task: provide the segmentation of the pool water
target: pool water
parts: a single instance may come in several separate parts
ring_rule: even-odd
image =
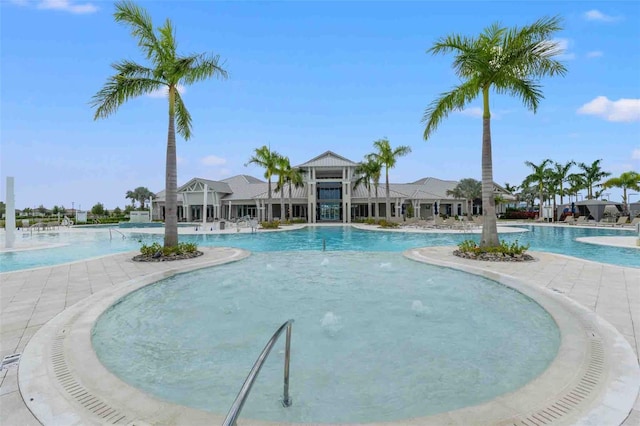
[[[271,251],[321,251],[324,243],[328,251],[350,250],[354,251],[397,252],[412,248],[428,246],[455,245],[466,239],[479,241],[480,235],[460,233],[450,234],[364,231],[347,226],[330,227],[309,227],[298,230],[281,232],[262,232],[251,234],[208,234],[180,236],[180,241],[194,242],[201,246],[232,246],[260,252]],[[91,232],[23,234],[22,238],[38,244],[67,244],[66,246],[47,249],[0,253],[0,272],[52,265],[120,252],[138,250],[142,243],[162,242],[164,236],[125,231],[126,239],[116,232],[96,230]],[[521,226],[528,232],[503,234],[501,238],[509,242],[517,240],[522,244],[529,244],[531,249],[569,255],[589,260],[625,266],[640,267],[640,251],[636,249],[602,246],[577,242],[577,237],[634,235],[623,230],[595,228],[563,227]]]
[[[257,253],[239,262],[180,275],[140,289],[120,300],[98,319],[92,337],[96,353],[105,366],[128,383],[165,400],[225,415],[256,358],[274,331],[287,319],[295,319],[292,338],[291,379],[292,407],[282,408],[283,335],[262,370],[243,411],[242,418],[298,422],[356,422],[391,421],[429,415],[484,402],[523,386],[544,371],[557,354],[561,336],[555,322],[540,306],[522,294],[484,278],[407,260],[400,253],[286,251]]]

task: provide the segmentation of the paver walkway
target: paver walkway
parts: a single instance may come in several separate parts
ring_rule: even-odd
[[[63,265],[0,274],[0,356],[22,351],[30,339],[42,325],[71,305],[103,289],[153,273],[175,268],[170,262],[157,264],[135,263],[130,260],[132,252]],[[596,263],[573,258],[538,252],[533,254],[540,261],[531,263],[482,263],[461,259],[451,255],[451,248],[430,247],[417,250],[423,255],[436,261],[466,264],[509,275],[533,284],[560,292],[596,312],[614,326],[627,338],[637,355],[640,351],[640,269]],[[0,378],[0,425],[35,425],[39,424],[24,404],[17,387],[17,368],[2,371]],[[204,248],[205,256],[185,261],[194,264],[210,261],[221,254],[222,248]],[[634,409],[624,426],[640,425],[640,400],[636,400]]]

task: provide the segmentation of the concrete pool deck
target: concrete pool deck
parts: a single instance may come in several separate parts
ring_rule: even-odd
[[[0,316],[0,347],[2,356],[22,351],[33,336],[44,324],[71,306],[98,292],[132,280],[143,280],[154,274],[169,271],[177,267],[170,262],[158,264],[135,263],[130,261],[132,253],[123,253],[74,263],[0,274],[0,305],[2,309]],[[436,263],[441,262],[457,264],[465,267],[472,266],[486,271],[509,275],[538,287],[551,290],[564,295],[602,317],[617,329],[627,340],[638,358],[640,335],[640,275],[637,269],[586,261],[570,257],[538,252],[534,255],[539,261],[532,263],[480,263],[456,258],[450,254],[452,248],[430,247],[418,250],[420,254]],[[18,389],[16,367],[0,372],[0,423],[10,425],[36,425],[40,424],[26,406]],[[206,266],[211,262],[219,262],[224,255],[221,248],[204,248],[205,256],[187,261],[194,268]],[[636,399],[633,411],[623,424],[629,426],[640,423],[640,402]]]

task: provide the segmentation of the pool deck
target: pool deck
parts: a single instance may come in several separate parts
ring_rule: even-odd
[[[135,263],[130,260],[133,254],[129,252],[61,265],[0,274],[0,356],[21,352],[32,337],[44,324],[69,307],[93,294],[129,281],[172,270],[177,266],[173,262],[153,263]],[[457,258],[451,254],[451,247],[430,247],[417,249],[422,256],[432,259],[435,263],[454,264],[507,275],[533,285],[560,293],[592,311],[613,325],[627,340],[633,349],[637,358],[640,351],[640,274],[637,269],[587,261],[571,257],[540,252],[532,252],[537,262],[527,263],[483,263]],[[0,372],[0,423],[4,425],[40,425],[38,421],[27,408],[18,389],[17,368],[11,367]],[[221,260],[228,254],[222,248],[204,248],[205,256],[180,262],[191,267],[203,266]],[[637,397],[633,410],[623,426],[640,425],[640,401]]]

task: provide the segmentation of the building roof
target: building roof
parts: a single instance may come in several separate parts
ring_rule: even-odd
[[[228,194],[233,192],[227,182],[216,181],[195,177],[197,178],[193,178],[186,183],[179,187],[178,187],[177,191],[179,192],[194,186],[200,186],[200,184],[206,184],[210,190],[212,190],[218,193],[224,193]]]
[[[294,167],[303,167],[307,168],[314,167],[351,167],[358,166],[358,163],[356,163],[331,151],[326,151],[326,152],[306,162]]]

